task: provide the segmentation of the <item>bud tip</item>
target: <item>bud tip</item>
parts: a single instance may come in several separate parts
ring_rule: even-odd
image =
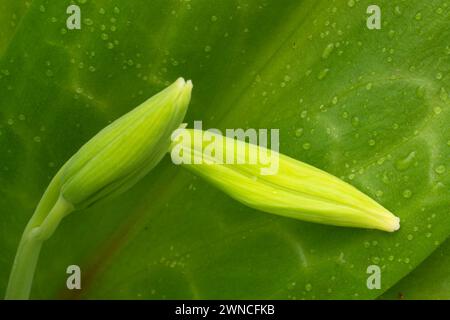
[[[395,217],[393,221],[392,232],[396,231],[400,229],[400,218],[396,217]]]

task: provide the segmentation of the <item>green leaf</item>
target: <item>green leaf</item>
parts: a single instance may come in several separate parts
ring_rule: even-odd
[[[28,7],[30,3],[21,1],[3,1],[0,5],[0,56],[8,47],[8,46],[15,34],[15,32],[20,24],[21,24],[22,18]]]
[[[278,217],[249,209],[165,159],[142,182],[117,199],[68,216],[42,250],[31,298],[376,298],[420,264],[450,233],[450,165],[449,98],[450,44],[449,11],[446,1],[378,1],[382,14],[382,30],[368,30],[366,24],[368,1],[208,1],[80,0],[82,30],[65,29],[67,3],[38,0],[31,2],[14,34],[9,32],[0,52],[0,231],[0,291],[4,291],[21,232],[52,176],[75,151],[103,127],[181,76],[194,80],[194,90],[186,121],[203,120],[204,128],[280,128],[280,152],[345,179],[401,218],[401,230],[392,234],[375,231],[324,226]],[[82,291],[66,290],[66,266],[78,264],[82,271]],[[382,269],[382,290],[368,290],[366,268],[374,263]]]
[[[450,299],[450,254],[450,241],[447,240],[423,263],[406,277],[386,292],[379,298],[383,299],[446,299]]]

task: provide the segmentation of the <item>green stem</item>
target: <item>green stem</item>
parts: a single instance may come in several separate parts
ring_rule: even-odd
[[[28,224],[22,236],[16,255],[10,276],[5,298],[8,300],[21,300],[29,298],[35,270],[37,264],[42,243],[52,235],[63,218],[73,210],[73,206],[60,196],[53,207],[43,220],[39,226],[35,226],[35,222],[36,214],[40,212],[35,213]]]

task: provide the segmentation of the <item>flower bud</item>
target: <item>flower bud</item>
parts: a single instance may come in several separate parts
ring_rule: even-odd
[[[212,132],[188,129],[179,129],[172,136],[171,154],[178,153],[178,163],[192,172],[202,177],[235,199],[250,207],[270,213],[307,221],[332,225],[376,229],[392,232],[399,229],[399,218],[372,199],[349,184],[332,175],[312,166],[276,152],[259,146],[230,138]],[[271,175],[261,175],[263,164],[259,163],[252,164],[245,161],[253,154],[269,154],[271,158],[278,157],[278,171]],[[228,158],[241,159],[236,163],[230,164],[224,160]],[[234,153],[233,157],[229,157],[229,152]]]
[[[104,198],[113,196],[127,190],[159,163],[163,156],[167,153],[170,143],[170,135],[181,123],[185,115],[190,100],[192,85],[191,81],[186,81],[180,77],[177,81],[103,129],[83,146],[79,150],[61,169],[61,196],[76,209],[84,208]]]

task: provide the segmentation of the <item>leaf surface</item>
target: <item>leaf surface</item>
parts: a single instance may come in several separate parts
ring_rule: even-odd
[[[449,4],[445,1],[378,1],[382,11],[382,29],[368,30],[366,24],[368,1],[273,1],[78,0],[82,15],[82,30],[66,29],[66,2],[33,0],[17,28],[0,47],[0,292],[4,291],[20,234],[53,174],[78,148],[103,127],[182,75],[195,83],[187,121],[202,120],[204,128],[280,128],[280,152],[332,173],[359,188],[401,218],[401,230],[394,233],[323,226],[270,215],[245,207],[165,159],[136,187],[114,200],[68,216],[42,250],[32,294],[33,298],[318,298],[375,298],[410,272],[440,245],[450,233],[450,135],[449,126],[450,41]],[[82,267],[82,291],[65,290],[66,268],[73,263]],[[366,288],[367,266],[380,265],[383,280],[381,291]],[[11,4],[12,11],[3,15],[1,25],[9,25],[14,8]]]

